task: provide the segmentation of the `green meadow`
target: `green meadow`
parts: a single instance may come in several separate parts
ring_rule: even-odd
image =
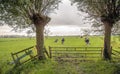
[[[40,61],[36,60],[32,62],[30,61],[19,67],[15,68],[14,69],[14,65],[11,65],[7,64],[11,61],[12,61],[11,53],[14,52],[16,52],[26,48],[32,46],[36,44],[35,42],[35,38],[30,39],[28,38],[0,38],[0,74],[120,74],[120,65],[117,63],[106,61],[99,60],[98,62],[94,63],[89,63],[83,62],[76,65],[71,63],[63,62],[65,63],[59,63],[55,61],[48,58],[47,60]],[[77,47],[85,47],[86,45],[84,40],[84,36],[83,38],[76,36],[77,37],[69,36],[64,36],[65,40],[64,44],[61,44],[61,39],[64,37],[59,37],[55,36],[57,37],[45,37],[45,42],[44,44],[48,51],[48,47],[50,46],[54,46],[58,47],[62,46]],[[103,36],[91,36],[89,37],[90,41],[90,47],[103,47]],[[111,44],[113,48],[114,49],[120,51],[119,46],[120,48],[120,41],[119,36],[112,36],[111,40]],[[54,42],[56,38],[57,40],[58,38],[58,42],[56,43]],[[34,51],[36,51],[35,49]]]

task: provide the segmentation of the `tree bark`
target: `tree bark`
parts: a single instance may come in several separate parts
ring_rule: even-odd
[[[42,60],[45,59],[44,50],[44,27],[50,20],[50,18],[48,16],[42,15],[38,13],[33,13],[32,17],[31,15],[32,18],[31,19],[34,24],[36,28],[36,47],[37,51],[38,59]]]
[[[112,51],[111,46],[111,34],[112,24],[108,22],[103,22],[104,24],[105,29],[104,38],[104,45],[103,54],[103,58],[106,60],[111,60],[111,55]]]
[[[36,45],[38,57],[38,59],[42,60],[45,59],[44,50],[44,31],[43,33],[44,29],[44,24],[37,24],[35,25],[36,29]]]

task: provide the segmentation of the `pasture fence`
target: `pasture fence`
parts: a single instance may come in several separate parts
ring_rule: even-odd
[[[13,61],[9,63],[11,64],[15,64],[16,66],[19,65],[20,65],[30,60],[35,57],[37,56],[32,56],[33,52],[32,50],[34,47],[35,46],[30,46],[32,47],[29,47],[20,51],[13,53],[11,53],[11,54]],[[21,59],[25,58],[26,59],[25,57],[28,57],[26,58],[28,59],[23,61],[23,59],[21,63]],[[31,58],[28,58],[29,57]]]
[[[53,47],[49,46],[49,50],[48,52],[44,46],[44,55],[45,53],[46,57],[56,59],[54,60],[61,61],[93,61],[98,60],[102,58],[103,51],[103,47],[87,47],[89,46],[83,47]],[[34,59],[40,55],[37,55],[37,52],[35,55],[35,51],[32,50],[37,48],[35,47],[37,46],[33,46],[29,47],[20,51],[13,53],[11,53],[11,54],[13,61],[9,63],[11,64],[15,64],[15,66],[17,66],[23,64],[28,61]],[[116,50],[112,49],[112,58],[120,59],[119,56],[120,58],[120,52]]]
[[[65,61],[77,60],[78,62],[78,60],[81,61],[90,61],[100,59],[102,58],[102,51],[103,47],[50,47],[49,45],[49,50],[50,58],[54,58],[55,60],[62,61],[60,60]]]
[[[120,51],[112,49],[112,58],[115,59],[120,60]]]
[[[34,59],[40,55],[36,55],[38,54],[35,52],[36,51],[32,49],[36,49],[36,46],[32,46],[30,47],[29,47],[20,51],[13,53],[11,53],[11,54],[13,61],[9,63],[11,64],[15,64],[15,66],[19,66],[19,65],[23,64],[28,61]],[[49,59],[49,54],[46,49],[45,47],[44,49],[44,53]]]

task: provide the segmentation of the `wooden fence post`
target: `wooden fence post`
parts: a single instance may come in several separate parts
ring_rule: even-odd
[[[48,53],[48,52],[44,46],[44,50],[48,58],[50,58],[50,57]]]
[[[52,58],[52,51],[50,46],[49,45],[49,50],[50,58]]]
[[[73,49],[76,51],[76,48]]]
[[[103,56],[103,48],[101,46],[101,59]]]
[[[13,59],[13,60],[15,64],[15,58],[12,52],[11,55]]]

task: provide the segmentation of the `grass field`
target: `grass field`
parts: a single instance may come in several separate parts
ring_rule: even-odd
[[[76,68],[76,66],[68,63],[60,64],[59,64],[56,62],[52,61],[49,59],[45,61],[41,62],[38,61],[34,62],[38,64],[34,64],[30,62],[26,64],[22,67],[14,70],[12,67],[14,66],[6,64],[10,61],[12,61],[11,54],[11,52],[16,52],[28,47],[35,45],[35,38],[30,39],[28,38],[0,38],[0,74],[7,74],[11,73],[18,74],[115,74],[110,71],[118,71],[117,70],[117,69],[115,65],[112,65],[110,63],[106,62],[99,62],[95,64],[94,63],[92,64],[87,63],[85,67],[84,63],[77,66],[79,68]],[[48,46],[57,46],[55,47],[62,46],[71,46],[75,47],[82,46],[82,47],[86,46],[85,41],[84,43],[84,38],[76,37],[72,37],[73,36],[69,37],[65,37],[64,36],[65,40],[64,44],[61,44],[61,39],[64,37],[51,37],[45,38],[45,45],[48,50]],[[103,47],[103,37],[101,36],[91,36],[90,39],[90,44],[89,46]],[[120,42],[118,37],[112,37],[112,39],[111,41],[113,49],[115,49],[119,51],[118,47],[120,47]],[[101,73],[97,72],[98,70],[99,72],[99,69],[95,67],[98,66],[100,66],[99,64],[102,64],[102,68],[100,67],[100,69]],[[58,42],[56,43],[54,42],[56,38],[57,40],[58,38]],[[96,68],[96,71],[95,71],[91,69]],[[109,69],[112,69],[110,70],[109,71],[109,73],[105,73],[108,72],[108,70]],[[104,71],[105,68],[108,68],[107,70]],[[89,67],[94,67],[90,69]],[[81,71],[78,70],[80,70],[81,68]],[[112,66],[112,68],[110,67]],[[11,71],[12,69],[12,73]],[[65,65],[67,66],[64,66]],[[82,65],[82,68],[81,67]],[[71,68],[72,67],[74,68]],[[77,70],[79,71],[76,71]]]

